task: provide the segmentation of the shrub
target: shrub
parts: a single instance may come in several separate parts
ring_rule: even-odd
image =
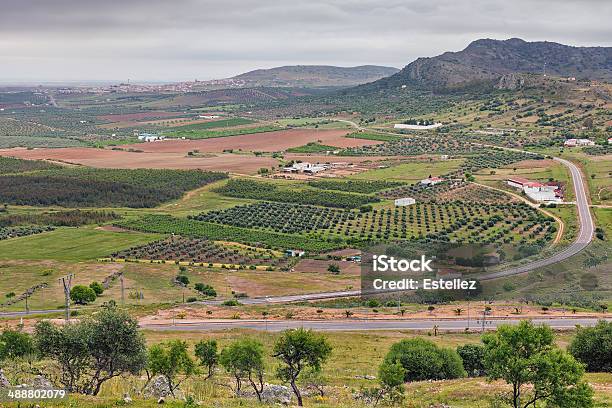
[[[418,338],[403,340],[393,345],[384,360],[387,363],[392,364],[398,362],[401,364],[404,370],[404,381],[414,381],[447,379],[460,378],[466,376],[461,359],[457,353],[453,350],[440,348],[432,342]]]
[[[0,360],[17,358],[19,357],[23,357],[34,352],[34,346],[33,341],[30,335],[23,332],[7,329],[0,334]]]
[[[595,327],[585,328],[579,328],[577,334],[568,347],[568,351],[578,360],[585,364],[587,371],[594,372],[612,372],[612,322],[607,322],[601,319]]]
[[[78,304],[85,305],[95,301],[97,297],[96,292],[91,288],[87,286],[81,285],[77,285],[72,288],[70,292],[70,296],[71,300]]]
[[[187,286],[189,283],[189,279],[187,276],[183,275],[179,275],[175,278],[177,282],[185,286]]]
[[[217,294],[214,288],[210,285],[209,285],[202,283],[196,283],[194,287],[197,291],[206,296],[212,297],[216,297],[218,295]]]
[[[483,362],[485,349],[483,345],[469,344],[457,346],[457,353],[461,358],[463,362],[463,366],[467,373],[471,377],[476,377],[484,375],[485,371]]]
[[[96,296],[97,296],[101,295],[104,291],[104,287],[99,282],[95,281],[88,286],[95,292]]]

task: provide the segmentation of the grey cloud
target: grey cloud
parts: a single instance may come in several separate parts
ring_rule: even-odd
[[[181,0],[3,0],[0,4],[0,80],[24,75],[41,78],[69,79],[104,78],[176,79],[221,77],[249,69],[285,64],[333,64],[337,65],[376,64],[403,66],[418,57],[436,55],[445,51],[462,49],[472,40],[483,37],[498,38],[520,37],[529,40],[549,40],[575,45],[611,45],[612,37],[609,21],[612,16],[612,2],[596,0],[513,0],[475,0],[469,1],[443,0]]]

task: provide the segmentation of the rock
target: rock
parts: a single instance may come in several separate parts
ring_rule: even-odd
[[[158,404],[163,404],[165,403],[165,399],[162,397],[160,397],[157,401]]]
[[[126,393],[123,398],[124,403],[128,404],[132,403],[132,400],[130,396]]]
[[[288,387],[280,385],[268,384],[264,384],[262,395],[262,401],[269,404],[274,403],[279,403],[285,405],[289,405],[291,401],[292,395],[292,391]]]
[[[41,375],[37,375],[33,380],[31,384],[32,389],[33,388],[40,389],[50,389],[54,387],[52,383],[45,377]]]
[[[522,88],[525,84],[525,78],[519,74],[510,73],[502,76],[499,80],[496,86],[497,89],[508,90],[514,90]]]
[[[365,374],[364,379],[369,380],[375,380],[376,378],[376,376],[370,375],[366,375]]]
[[[143,392],[145,397],[153,397],[162,399],[171,395],[170,387],[166,378],[162,375],[158,375],[151,380],[149,384],[145,388]]]
[[[6,388],[11,387],[11,385],[4,373],[3,369],[0,368],[0,388]]]

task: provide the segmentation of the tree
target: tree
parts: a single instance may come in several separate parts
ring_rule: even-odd
[[[208,373],[205,379],[209,379],[214,375],[214,371],[218,361],[217,344],[216,340],[202,340],[195,344],[195,353],[196,357],[200,360],[200,364],[207,368]]]
[[[483,375],[485,372],[484,364],[483,362],[485,349],[483,345],[475,344],[466,344],[457,347],[456,351],[463,361],[463,366],[469,377],[477,377]]]
[[[339,265],[335,263],[333,263],[329,264],[327,271],[331,273],[336,275],[340,274],[341,270]]]
[[[103,285],[96,281],[94,281],[88,286],[95,292],[96,296],[100,296],[104,291],[104,289]]]
[[[220,364],[234,377],[236,382],[235,393],[239,394],[242,384],[242,380],[247,379],[254,390],[259,401],[261,401],[261,395],[263,391],[263,375],[264,371],[263,348],[263,344],[253,339],[245,338],[235,342],[221,351],[219,359]]]
[[[196,283],[194,286],[195,290],[206,296],[212,297],[216,297],[217,295],[216,290],[210,285],[202,283]]]
[[[187,286],[189,283],[189,278],[185,275],[179,275],[177,276],[176,277],[176,281],[180,284],[184,286]]]
[[[118,311],[114,305],[105,305],[97,313],[76,323],[58,327],[47,321],[40,322],[36,325],[34,337],[35,343],[42,356],[54,359],[59,366],[59,381],[68,391],[97,396],[103,383],[113,378],[126,373],[137,374],[146,366],[146,348],[144,338],[138,330],[137,321],[124,311]]]
[[[318,335],[310,330],[299,328],[284,331],[274,346],[273,356],[281,360],[282,364],[278,369],[277,374],[278,378],[289,383],[298,401],[298,406],[303,406],[302,396],[297,385],[297,380],[304,369],[309,369],[315,371],[319,371],[323,363],[327,360],[331,353],[332,348],[325,337]]]
[[[412,381],[450,379],[465,377],[466,375],[461,359],[454,350],[446,349],[442,349],[432,342],[423,339],[416,338],[412,339],[406,339],[392,345],[384,360],[389,364],[399,362],[402,366],[404,370],[404,382]]]
[[[149,349],[148,356],[148,366],[152,376],[158,375],[162,375],[167,381],[170,391],[173,396],[175,391],[184,379],[195,373],[195,363],[189,355],[187,342],[179,340],[174,340],[167,342],[154,345]],[[184,375],[183,380],[177,380],[178,375]]]
[[[583,380],[584,368],[570,355],[554,346],[554,333],[548,326],[535,326],[529,321],[523,321],[517,326],[502,325],[496,332],[483,336],[485,351],[484,365],[491,380],[503,379],[512,386],[511,405],[515,408],[535,407],[538,402],[546,402],[546,406],[554,406],[560,408],[587,408],[593,406],[592,390]]]
[[[575,337],[569,345],[568,350],[576,359],[585,364],[587,371],[594,372],[612,372],[612,323],[601,319],[595,327],[585,328],[579,328]]]
[[[0,335],[0,360],[19,358],[32,354],[35,350],[32,338],[28,333],[6,329]]]
[[[70,296],[71,300],[78,304],[85,305],[95,301],[97,297],[96,292],[91,288],[87,286],[81,285],[75,285],[70,292]]]

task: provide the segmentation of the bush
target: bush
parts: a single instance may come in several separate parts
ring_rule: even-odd
[[[467,373],[471,377],[476,377],[481,376],[485,374],[484,364],[483,362],[485,349],[483,345],[469,344],[457,346],[457,353],[461,358],[463,362],[463,366]]]
[[[179,275],[176,277],[176,281],[181,284],[185,286],[187,286],[189,283],[189,279],[187,276],[183,275]]]
[[[383,361],[389,364],[399,362],[404,369],[404,381],[438,380],[443,379],[451,379],[465,377],[466,373],[463,367],[462,361],[458,354],[453,350],[440,348],[432,342],[418,338],[403,340],[393,345]]]
[[[85,305],[95,301],[97,297],[96,292],[91,288],[87,286],[81,285],[77,285],[72,288],[70,292],[70,296],[71,300],[78,304]]]
[[[568,351],[578,360],[586,365],[586,370],[592,372],[612,372],[612,322],[607,322],[601,319],[595,327],[587,328],[579,328],[577,334],[568,347]]]
[[[7,329],[0,334],[0,360],[17,358],[19,357],[23,357],[34,352],[33,340],[29,334],[18,331]]]
[[[202,283],[196,283],[194,287],[197,291],[206,296],[212,297],[216,297],[218,295],[217,294],[214,288],[210,285],[209,285]]]
[[[96,296],[97,296],[101,295],[104,291],[104,287],[99,282],[95,281],[88,286],[95,292]]]

